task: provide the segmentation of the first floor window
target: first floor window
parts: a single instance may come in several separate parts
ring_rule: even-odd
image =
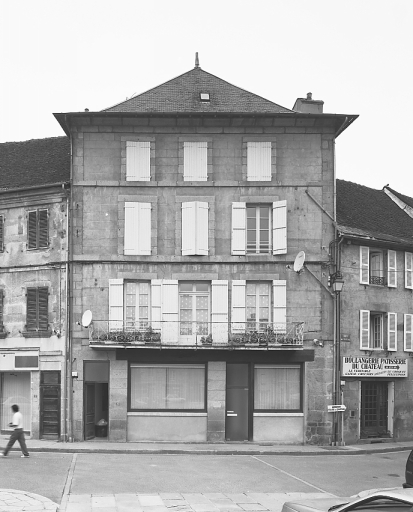
[[[298,365],[295,366],[291,365],[255,365],[254,370],[254,410],[259,411],[302,411],[301,398],[301,367]]]
[[[27,288],[27,310],[26,327],[27,331],[47,331],[49,326],[48,319],[48,296],[49,292],[47,287],[40,287],[36,288]]]
[[[246,309],[247,329],[261,331],[267,327],[270,319],[270,287],[269,283],[253,283],[247,282],[246,287]]]
[[[247,205],[246,211],[247,215],[247,253],[269,253],[271,244],[270,233],[270,211],[271,209],[269,205],[253,206]]]
[[[28,240],[27,245],[28,249],[35,249],[46,248],[49,246],[48,231],[48,209],[39,209],[32,211],[28,212],[27,234]]]
[[[148,365],[132,364],[130,368],[130,409],[135,410],[205,410],[205,365],[184,365],[170,364],[164,365],[160,364]]]
[[[190,282],[181,282],[179,285],[179,304],[180,336],[190,336],[194,334],[203,335],[208,335],[210,312],[210,291],[209,284],[201,282],[196,283]]]
[[[125,321],[127,329],[140,329],[149,327],[150,311],[150,282],[126,282],[125,291],[125,314],[126,316]]]

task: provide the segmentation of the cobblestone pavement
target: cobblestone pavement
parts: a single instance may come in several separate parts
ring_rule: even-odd
[[[6,512],[11,511],[15,512],[22,511],[52,511],[54,512],[58,510],[58,505],[47,498],[44,497],[37,494],[11,489],[0,489],[0,512]]]

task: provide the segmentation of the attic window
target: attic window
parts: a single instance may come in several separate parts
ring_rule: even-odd
[[[210,94],[208,93],[200,93],[200,101],[206,103],[210,102]]]

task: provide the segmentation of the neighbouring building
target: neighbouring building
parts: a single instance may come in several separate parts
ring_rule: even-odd
[[[341,257],[338,263],[344,282],[340,300],[341,308],[341,322],[340,351],[342,402],[346,407],[342,420],[344,443],[392,438],[398,440],[413,439],[413,415],[412,398],[413,394],[412,371],[413,341],[412,337],[413,319],[413,219],[412,213],[413,199],[402,195],[386,186],[380,191],[342,180],[337,180],[337,218],[338,242]]]
[[[330,242],[335,239],[334,217],[335,205],[334,141],[358,116],[323,113],[323,102],[308,97],[298,99],[291,110],[232,85],[197,66],[193,69],[161,85],[100,112],[73,112],[54,115],[70,139],[72,160],[70,254],[70,326],[68,410],[69,439],[80,441],[103,435],[114,441],[165,441],[208,442],[240,441],[330,444],[332,437],[332,414],[326,410],[333,399],[333,298],[327,286]]]
[[[64,137],[0,144],[0,429],[2,434],[10,432],[11,405],[18,404],[23,414],[25,431],[34,438],[64,439],[65,420],[66,316],[67,285],[68,213],[68,192],[70,160],[69,138]]]

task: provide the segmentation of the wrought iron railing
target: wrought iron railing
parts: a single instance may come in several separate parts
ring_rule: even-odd
[[[143,322],[133,325],[129,322],[94,320],[89,329],[90,346],[107,345],[119,346],[124,345],[158,347],[188,346],[225,348],[230,347],[243,347],[266,346],[270,347],[285,346],[303,346],[304,322],[280,323],[231,322],[179,322],[165,321]]]
[[[386,282],[384,277],[370,275],[370,281],[369,279],[370,284],[376,285],[385,286]]]

